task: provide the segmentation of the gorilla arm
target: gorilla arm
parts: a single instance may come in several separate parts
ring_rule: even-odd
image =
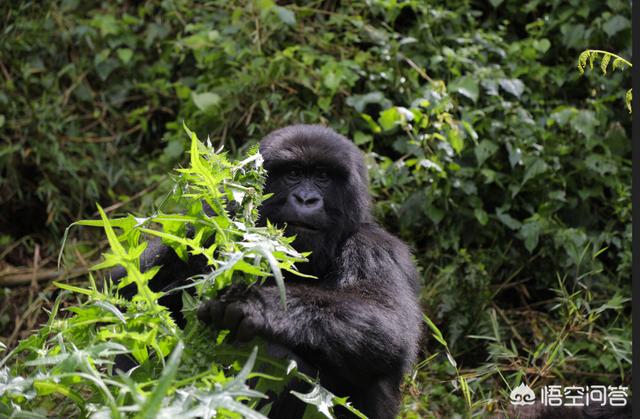
[[[258,335],[287,347],[293,351],[303,353],[306,360],[324,369],[328,367],[350,366],[351,372],[356,374],[359,379],[368,375],[387,374],[391,371],[402,369],[402,361],[409,345],[398,332],[401,328],[385,327],[391,324],[402,324],[402,319],[393,311],[385,308],[383,304],[349,289],[332,290],[296,283],[287,285],[287,310],[283,308],[277,287],[271,285],[251,287],[242,297],[208,301],[198,312],[200,319],[217,327],[231,330],[239,341],[246,340]]]
[[[151,280],[149,286],[154,292],[165,291],[187,284],[187,278],[206,272],[207,266],[206,259],[200,255],[194,256],[190,255],[186,262],[181,259],[171,247],[163,244],[161,239],[155,238],[150,240],[140,259],[140,268],[143,273],[154,266],[162,267]],[[159,299],[160,304],[168,308],[179,327],[184,327],[186,323],[182,311],[182,298],[181,293],[169,293]],[[121,265],[111,269],[110,276],[113,281],[120,281],[127,273]],[[120,294],[130,300],[137,292],[135,284],[130,284],[121,289]]]
[[[323,372],[328,372],[354,383],[361,383],[368,378],[383,376],[401,376],[415,357],[417,338],[410,331],[419,330],[420,314],[413,286],[415,276],[405,245],[376,227],[374,233],[386,236],[365,247],[356,237],[348,240],[340,258],[336,281],[327,278],[288,281],[286,288],[287,296],[287,310],[283,308],[277,287],[269,284],[242,290],[235,287],[218,300],[212,300],[202,305],[198,313],[201,320],[219,329],[229,329],[236,339],[242,341],[258,336],[286,347],[300,355]],[[371,238],[372,231],[365,231],[364,237]]]
[[[154,237],[147,241],[147,246],[140,258],[140,270],[144,272],[153,267],[161,265],[161,270],[151,279],[150,286],[153,291],[166,291],[185,284],[189,277],[207,272],[207,266],[206,259],[200,255],[189,255],[187,261],[183,261],[171,247],[163,243],[160,238]],[[127,274],[123,266],[116,266],[110,272],[111,279],[117,282]],[[181,305],[180,294],[172,298],[178,303],[168,307],[174,315],[179,316]],[[130,299],[136,294],[135,286],[129,285],[124,288],[121,293],[125,298]],[[209,205],[203,200],[202,204],[204,213],[209,216],[214,216],[215,214]],[[192,238],[194,233],[193,227],[187,224],[185,237]],[[168,295],[163,301],[169,300]],[[234,211],[233,207],[227,210]],[[206,247],[211,243],[205,243]]]

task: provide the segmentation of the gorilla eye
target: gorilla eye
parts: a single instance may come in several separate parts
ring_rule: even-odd
[[[290,169],[286,172],[286,177],[294,180],[300,178],[302,175],[302,170],[299,168],[295,167]]]
[[[323,168],[320,168],[315,171],[315,176],[318,180],[322,181],[326,181],[329,180],[329,174],[327,170]]]

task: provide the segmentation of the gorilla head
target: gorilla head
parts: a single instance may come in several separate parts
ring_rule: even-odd
[[[318,125],[294,125],[272,132],[260,142],[260,151],[264,158],[268,175],[265,191],[274,195],[265,201],[261,209],[261,222],[270,221],[281,227],[285,227],[288,234],[297,235],[293,245],[298,251],[311,251],[310,263],[301,265],[303,271],[316,275],[325,275],[333,267],[326,262],[334,260],[336,250],[344,239],[352,234],[361,224],[371,221],[370,202],[366,169],[362,154],[352,142],[328,128]]]

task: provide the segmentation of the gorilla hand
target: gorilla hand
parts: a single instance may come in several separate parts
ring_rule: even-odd
[[[229,337],[233,340],[240,342],[246,342],[264,333],[265,325],[265,321],[264,312],[260,298],[259,291],[256,287],[247,288],[243,285],[241,286],[232,286],[217,299],[213,299],[203,303],[199,308],[197,313],[199,320],[206,324],[211,325],[214,329],[219,330],[226,329],[230,331]]]

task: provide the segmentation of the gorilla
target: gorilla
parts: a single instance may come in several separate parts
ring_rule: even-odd
[[[352,142],[328,128],[317,125],[294,125],[272,132],[259,143],[267,175],[265,192],[274,194],[260,208],[260,219],[264,223],[268,220],[296,237],[292,245],[299,251],[311,251],[308,263],[298,266],[303,273],[313,275],[318,279],[301,278],[290,274],[286,281],[287,309],[283,309],[276,284],[255,286],[230,298],[222,298],[204,303],[198,313],[200,319],[218,329],[228,329],[240,340],[258,336],[289,350],[299,363],[318,372],[321,384],[335,394],[349,396],[354,406],[371,418],[393,418],[398,411],[401,379],[416,357],[421,327],[421,313],[417,298],[417,273],[407,246],[376,224],[372,216],[366,169],[362,153]],[[272,417],[294,417],[293,398],[283,404],[276,402],[272,410]]]
[[[376,223],[372,215],[367,173],[362,152],[347,138],[326,127],[318,125],[293,125],[275,131],[265,137],[259,144],[267,174],[265,193],[272,193],[259,210],[261,223],[265,225],[267,220],[283,228],[288,235],[295,235],[294,248],[301,252],[310,251],[309,262],[298,265],[299,271],[317,278],[303,278],[293,275],[286,276],[287,309],[283,309],[277,286],[269,281],[249,287],[233,286],[217,298],[203,303],[198,310],[198,318],[216,330],[227,329],[236,341],[246,341],[258,336],[266,340],[275,354],[296,360],[300,371],[319,378],[322,385],[338,396],[349,396],[352,405],[370,418],[393,418],[399,412],[401,380],[416,358],[421,330],[421,311],[418,301],[418,275],[407,246]],[[211,271],[201,257],[191,256],[187,262],[181,261],[169,247],[156,243],[148,247],[142,258],[143,270],[157,264],[163,266],[152,281],[152,288],[166,290],[184,283],[188,277]],[[306,405],[286,391],[276,397],[269,414],[273,418],[301,418]],[[181,306],[179,299],[169,294],[163,302],[177,315]],[[290,389],[301,390],[303,383],[294,383]],[[346,411],[335,411],[338,416],[350,416]],[[123,276],[122,272],[111,277]]]

